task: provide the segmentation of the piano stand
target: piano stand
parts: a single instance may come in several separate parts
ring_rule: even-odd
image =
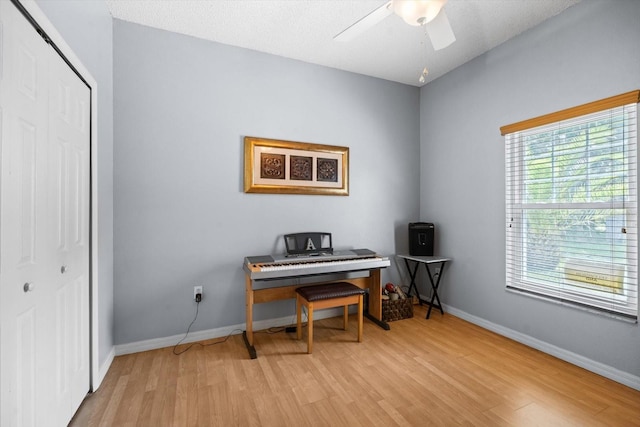
[[[243,333],[243,338],[248,352],[251,359],[257,358],[253,328],[253,308],[255,304],[265,303],[274,301],[290,299],[295,299],[295,289],[301,285],[288,285],[265,288],[259,286],[260,279],[253,280],[248,272],[245,276],[246,312],[246,329]],[[368,291],[368,304],[366,304],[367,309],[363,314],[369,319],[385,330],[391,329],[388,324],[382,320],[382,308],[381,297],[382,293],[380,271],[380,267],[367,267],[368,276],[363,277],[339,279],[339,280],[348,282]],[[320,275],[317,282],[308,284],[319,284],[328,282],[326,276]],[[254,286],[254,282],[257,282],[257,286]]]

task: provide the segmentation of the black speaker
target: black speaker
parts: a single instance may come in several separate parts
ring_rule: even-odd
[[[419,256],[433,256],[434,252],[434,223],[415,222],[417,223],[409,223],[408,229],[409,233],[409,249],[410,255]]]

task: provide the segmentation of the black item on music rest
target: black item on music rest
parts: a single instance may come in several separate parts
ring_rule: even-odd
[[[434,256],[434,231],[435,227],[433,223],[419,222],[409,223],[408,229],[409,233],[409,254],[415,256]]]
[[[284,235],[284,237],[287,255],[304,255],[308,256],[312,255],[329,254],[333,254],[332,239],[331,233],[321,232],[307,232],[305,233],[296,233]]]

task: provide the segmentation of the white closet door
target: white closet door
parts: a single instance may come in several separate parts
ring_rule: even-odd
[[[68,66],[59,55],[54,54],[50,62],[49,83],[49,170],[46,185],[51,211],[48,217],[53,223],[48,225],[53,234],[48,251],[54,254],[51,305],[55,310],[55,347],[50,350],[55,353],[55,388],[56,404],[66,425],[88,392],[90,371],[89,314],[89,199],[90,129],[90,90]]]
[[[10,1],[0,1],[0,128],[1,132],[0,225],[0,426],[51,426],[66,425],[89,389],[89,302],[88,289],[89,129],[89,91],[58,55],[36,32]]]

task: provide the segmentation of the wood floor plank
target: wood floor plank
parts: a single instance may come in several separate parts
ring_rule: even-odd
[[[415,317],[391,323],[391,331],[386,331],[365,320],[363,342],[357,343],[356,315],[350,317],[348,331],[341,330],[342,316],[316,321],[314,325],[314,354],[306,354],[306,340],[295,340],[295,333],[258,331],[254,335],[259,359],[250,359],[240,335],[202,342],[177,356],[168,348],[116,357],[99,390],[87,398],[72,421],[71,426],[303,426],[440,426],[465,425],[498,427],[505,426],[640,426],[640,392],[602,377],[447,314],[432,313],[430,320],[424,319],[426,308],[415,306]]]

